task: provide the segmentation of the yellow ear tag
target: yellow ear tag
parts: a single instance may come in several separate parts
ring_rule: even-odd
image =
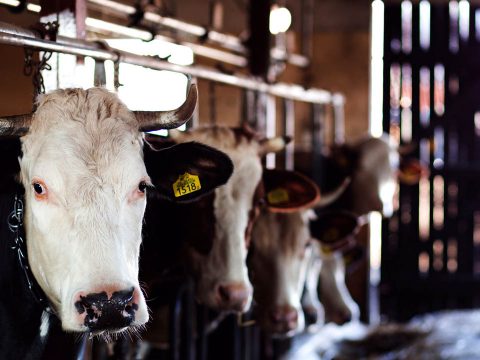
[[[184,174],[179,176],[177,180],[173,185],[173,189],[175,197],[178,197],[186,195],[201,189],[200,181],[198,176],[190,174],[187,172]]]
[[[267,199],[269,204],[274,205],[282,203],[285,203],[289,201],[289,195],[286,189],[282,188],[278,188],[271,191],[267,194]]]

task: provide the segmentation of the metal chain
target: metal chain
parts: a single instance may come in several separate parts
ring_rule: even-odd
[[[44,307],[44,311],[51,314],[53,313],[42,291],[39,287],[34,278],[29,266],[28,259],[26,255],[26,245],[24,240],[23,231],[24,203],[19,195],[15,195],[14,204],[12,212],[10,213],[7,221],[9,229],[14,235],[14,240],[11,249],[17,253],[17,258],[20,266],[24,274],[30,292],[36,301]]]
[[[117,51],[117,57],[114,62],[114,87],[116,92],[118,93],[118,90],[120,86],[123,86],[123,84],[121,84],[119,80],[120,64],[121,57],[119,53]]]
[[[42,71],[52,69],[51,65],[47,63],[52,58],[52,52],[48,51],[43,51],[39,57],[38,62],[34,57],[35,52],[32,48],[24,47],[24,76],[32,76],[32,80],[34,91],[33,96],[34,104],[38,95],[45,93],[45,89],[44,80],[42,75]],[[57,21],[47,22],[49,23],[40,24],[35,29],[43,39],[47,38],[55,41],[59,26]]]

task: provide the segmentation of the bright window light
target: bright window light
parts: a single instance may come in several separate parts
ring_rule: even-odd
[[[273,5],[270,12],[269,23],[269,29],[271,33],[275,35],[281,33],[286,32],[289,28],[291,26],[292,18],[290,11],[284,7],[278,7],[278,5]]]
[[[125,63],[121,63],[119,69],[119,81],[121,85],[118,89],[118,94],[120,98],[127,106],[130,110],[142,110],[146,111],[169,110],[177,108],[185,101],[188,82],[188,77],[180,73],[168,71],[160,71]],[[107,41],[108,45],[119,50],[135,53],[141,55],[165,57],[169,56],[168,61],[174,63],[182,65],[189,65],[193,63],[193,52],[187,47],[170,43],[160,40],[154,40],[150,42],[145,42],[135,39],[112,39]],[[107,89],[113,85],[112,72],[107,70]],[[166,131],[155,132],[161,135],[166,135]],[[111,69],[111,64],[108,64],[108,68]]]
[[[382,244],[382,215],[377,212],[373,212],[369,214],[370,234],[370,280],[372,285],[378,285],[380,281],[381,252]]]
[[[168,57],[168,61],[180,65],[190,65],[193,63],[194,59],[193,51],[189,47],[172,43],[157,39],[147,42],[137,39],[112,39],[107,41],[108,45],[119,50],[147,56],[159,56],[160,58],[164,58]]]
[[[384,3],[379,0],[375,0],[372,2],[371,31],[372,36],[371,41],[371,56],[370,79],[370,132],[372,136],[379,137],[383,134],[383,68],[384,16]]]

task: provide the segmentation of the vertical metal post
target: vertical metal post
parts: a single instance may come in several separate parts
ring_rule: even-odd
[[[241,120],[242,124],[245,123],[249,125],[256,130],[257,126],[257,120],[256,103],[257,99],[256,94],[253,90],[243,89],[243,100],[242,113]]]
[[[283,108],[284,132],[285,136],[288,136],[294,139],[295,133],[295,119],[294,104],[293,100],[287,99],[283,99]],[[294,170],[294,142],[293,140],[285,147],[285,170]]]
[[[68,0],[56,1],[40,0],[41,10],[39,19],[43,22],[50,22],[57,21],[59,25],[58,35],[79,39],[84,39],[86,36],[85,26],[86,12],[86,0]],[[83,85],[83,77],[78,77],[78,65],[83,65],[83,58],[78,58],[73,55],[55,53],[48,62],[52,70],[42,72],[46,92],[59,88],[78,87]]]
[[[316,183],[322,185],[323,181],[322,170],[322,151],[324,135],[324,124],[326,113],[325,104],[312,104],[311,107],[312,138],[312,177]]]
[[[270,64],[270,38],[271,36],[269,30],[269,16],[272,0],[250,0],[249,9],[249,23],[250,37],[247,42],[249,50],[249,69],[251,74],[254,75],[259,76],[265,79],[267,76]]]
[[[267,120],[266,118],[267,98],[267,94],[262,92],[257,92],[256,97],[255,118],[254,129],[260,133],[265,135],[266,133],[266,124]]]
[[[333,126],[332,133],[333,139],[332,143],[336,145],[341,144],[345,142],[345,129],[344,106],[344,101],[343,96],[338,94],[334,94],[332,99],[333,113]]]
[[[272,138],[276,136],[276,100],[274,96],[270,95],[266,95],[265,118],[265,134],[267,138]],[[271,169],[275,168],[276,160],[276,156],[274,153],[266,154],[266,168]]]

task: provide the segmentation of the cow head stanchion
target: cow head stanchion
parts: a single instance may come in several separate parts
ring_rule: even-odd
[[[0,135],[6,137],[21,137],[20,179],[25,190],[24,199],[25,210],[24,223],[29,267],[65,330],[77,332],[117,332],[142,326],[148,319],[147,307],[138,280],[138,266],[142,224],[145,208],[147,191],[157,191],[166,198],[183,201],[207,194],[215,187],[227,182],[233,167],[227,156],[206,146],[193,143],[159,152],[155,155],[161,167],[150,171],[144,164],[143,131],[174,128],[186,122],[194,111],[197,99],[196,85],[191,85],[185,103],[176,110],[160,112],[131,112],[114,94],[99,88],[57,90],[39,97],[36,109],[32,114],[0,118]],[[176,191],[187,191],[184,186],[190,186],[187,197],[178,197]],[[197,182],[190,182],[194,176]]]
[[[265,189],[265,204],[257,221],[254,226],[252,234],[252,252],[249,256],[248,262],[254,289],[254,295],[257,306],[255,313],[261,328],[272,336],[281,337],[290,336],[302,330],[304,325],[303,313],[301,310],[300,301],[305,281],[307,267],[311,253],[311,238],[309,230],[309,221],[315,217],[312,207],[323,207],[329,204],[341,195],[348,184],[347,181],[330,194],[320,195],[320,191],[315,183],[311,180],[297,172],[281,170],[266,170],[263,177],[263,181]]]

